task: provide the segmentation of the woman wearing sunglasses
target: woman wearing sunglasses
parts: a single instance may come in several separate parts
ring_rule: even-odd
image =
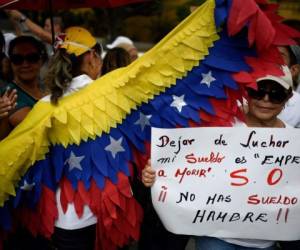
[[[286,103],[292,95],[292,85],[293,83],[291,74],[287,66],[283,66],[284,75],[281,77],[276,76],[268,75],[262,78],[257,79],[257,90],[249,88],[247,90],[249,99],[248,100],[248,111],[245,115],[246,119],[246,125],[249,127],[268,127],[283,128],[289,126],[284,122],[278,118],[279,113],[284,109]]]
[[[280,77],[272,75],[268,75],[257,79],[257,89],[247,88],[248,98],[248,104],[245,112],[245,123],[240,121],[236,122],[233,126],[261,127],[284,128],[289,126],[277,117],[284,107],[289,98],[292,96],[292,85],[293,83],[291,74],[287,66],[283,66],[282,68],[284,75]],[[256,250],[260,249],[269,250],[276,250],[275,241],[248,239],[222,239],[204,236],[201,236],[196,238],[196,250]],[[148,164],[144,169],[142,173],[142,181],[146,187],[151,187],[155,180],[155,172],[151,167],[149,161]]]
[[[286,103],[292,95],[292,90],[293,82],[291,73],[287,66],[283,66],[282,68],[284,75],[280,77],[279,76],[269,75],[257,79],[257,89],[247,88],[248,100],[247,110],[245,116],[245,123],[238,122],[233,126],[261,127],[280,128],[291,127],[277,117],[284,108]],[[274,241],[249,239],[221,239],[203,236],[197,238],[196,245],[196,250],[257,250],[255,249],[273,250],[277,249]]]
[[[29,36],[20,36],[11,41],[9,47],[9,52],[8,52],[13,72],[13,81],[7,85],[8,87],[17,91],[18,98],[16,107],[11,111],[5,121],[2,121],[2,129],[0,134],[0,138],[4,138],[7,134],[23,120],[36,102],[46,94],[42,86],[40,79],[40,71],[43,63],[46,59],[45,47],[42,43],[33,37]]]

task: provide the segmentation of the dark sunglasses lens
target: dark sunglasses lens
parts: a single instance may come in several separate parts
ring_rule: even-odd
[[[18,65],[22,64],[24,60],[23,56],[19,55],[11,55],[10,59],[13,64]]]
[[[33,53],[32,54],[28,54],[26,57],[25,55],[25,59],[30,63],[37,63],[40,59],[41,58],[39,54],[37,53]]]
[[[254,90],[256,89],[248,88],[247,91],[248,91],[248,95],[252,98],[260,100],[261,99],[265,96],[266,92],[262,89]]]
[[[285,101],[287,98],[288,97],[286,93],[281,91],[276,90],[272,90],[268,93],[269,95],[270,102],[277,104],[279,104]]]
[[[247,89],[249,97],[253,98],[254,99],[260,100],[263,99],[267,94],[269,97],[269,101],[275,104],[279,104],[283,102],[287,99],[288,96],[286,92],[279,90],[275,89],[268,91],[263,88],[258,88],[258,90],[255,90],[250,88],[248,89]]]
[[[37,53],[31,53],[33,54],[29,54],[22,56],[24,55],[19,55],[17,54],[11,55],[10,59],[13,64],[17,65],[21,65],[25,60],[29,63],[37,63],[40,59],[41,58],[39,54]]]

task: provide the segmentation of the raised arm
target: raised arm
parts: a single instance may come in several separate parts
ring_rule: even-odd
[[[43,29],[44,28],[35,23],[27,17],[17,10],[7,10],[6,12],[11,18],[17,22],[25,24],[30,31],[31,32],[42,40],[42,41],[52,44],[52,37],[51,33]]]

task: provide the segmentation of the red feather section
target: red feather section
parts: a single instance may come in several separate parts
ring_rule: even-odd
[[[228,25],[228,32],[231,36],[236,34],[249,23],[248,34],[249,45],[253,45],[255,41],[258,51],[262,51],[268,48],[271,44],[278,45],[284,45],[295,44],[294,38],[300,38],[300,32],[297,31],[279,22],[283,19],[275,13],[278,7],[279,6],[272,4],[266,4],[266,1],[260,0],[246,0],[248,1],[240,0],[233,0],[227,25]]]
[[[96,245],[98,250],[113,250],[126,244],[131,240],[138,240],[140,224],[142,220],[142,209],[133,197],[128,177],[120,172],[118,175],[118,183],[114,184],[108,179],[105,180],[105,186],[104,191],[100,189],[92,179],[90,189],[86,190],[82,182],[78,181],[78,190],[74,191],[71,184],[66,178],[62,180],[60,184],[61,190],[61,201],[65,202],[66,199],[69,203],[73,201],[78,217],[82,216],[83,209],[85,205],[88,205],[92,211],[97,217],[98,221],[97,226]],[[74,200],[68,200],[71,196]]]
[[[267,75],[283,76],[283,72],[281,67],[284,63],[281,55],[276,46],[272,45],[269,48],[259,53],[257,58],[252,57],[246,58],[247,64],[252,68],[252,72],[240,72],[233,75],[236,82],[238,82],[242,90],[246,87],[254,88],[255,90],[257,87],[256,80]]]
[[[211,97],[210,102],[214,108],[215,113],[216,114],[212,116],[207,113],[203,111],[200,112],[200,117],[203,122],[199,126],[206,127],[222,127],[226,126],[227,127],[231,127],[234,122],[236,117],[242,120],[244,119],[243,113],[239,107],[237,101],[238,99],[241,103],[240,97],[241,99],[241,94],[239,90],[233,90],[226,88],[226,91],[227,99],[224,100],[212,98]]]
[[[9,233],[3,230],[0,230],[0,250],[3,250],[4,248],[3,244],[6,239],[7,241],[9,234]]]
[[[46,238],[50,238],[54,230],[54,223],[57,218],[58,214],[56,203],[55,193],[50,189],[43,185],[41,197],[35,210],[28,208],[21,208],[18,210],[16,215],[17,221],[19,221],[35,236],[39,234],[45,236]]]

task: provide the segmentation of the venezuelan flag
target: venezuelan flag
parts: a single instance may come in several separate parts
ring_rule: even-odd
[[[277,7],[262,0],[208,0],[152,49],[139,59],[127,67],[119,69],[98,79],[80,91],[65,97],[55,106],[45,101],[39,101],[23,122],[4,140],[0,142],[0,228],[9,231],[15,218],[19,220],[35,235],[39,233],[49,238],[53,232],[58,213],[55,195],[58,189],[61,189],[60,200],[63,211],[67,210],[68,204],[73,203],[78,217],[82,216],[84,206],[88,205],[92,211],[98,218],[98,236],[102,243],[101,249],[113,249],[139,237],[139,228],[142,218],[142,209],[133,197],[129,181],[133,163],[141,170],[149,157],[150,127],[172,128],[202,126],[231,126],[235,118],[243,119],[243,115],[238,107],[237,100],[241,101],[245,93],[245,87],[256,87],[255,79],[268,73],[279,75],[283,74],[277,64],[284,64],[276,46],[292,44],[295,37],[300,37],[299,33],[280,23],[275,11]]]

